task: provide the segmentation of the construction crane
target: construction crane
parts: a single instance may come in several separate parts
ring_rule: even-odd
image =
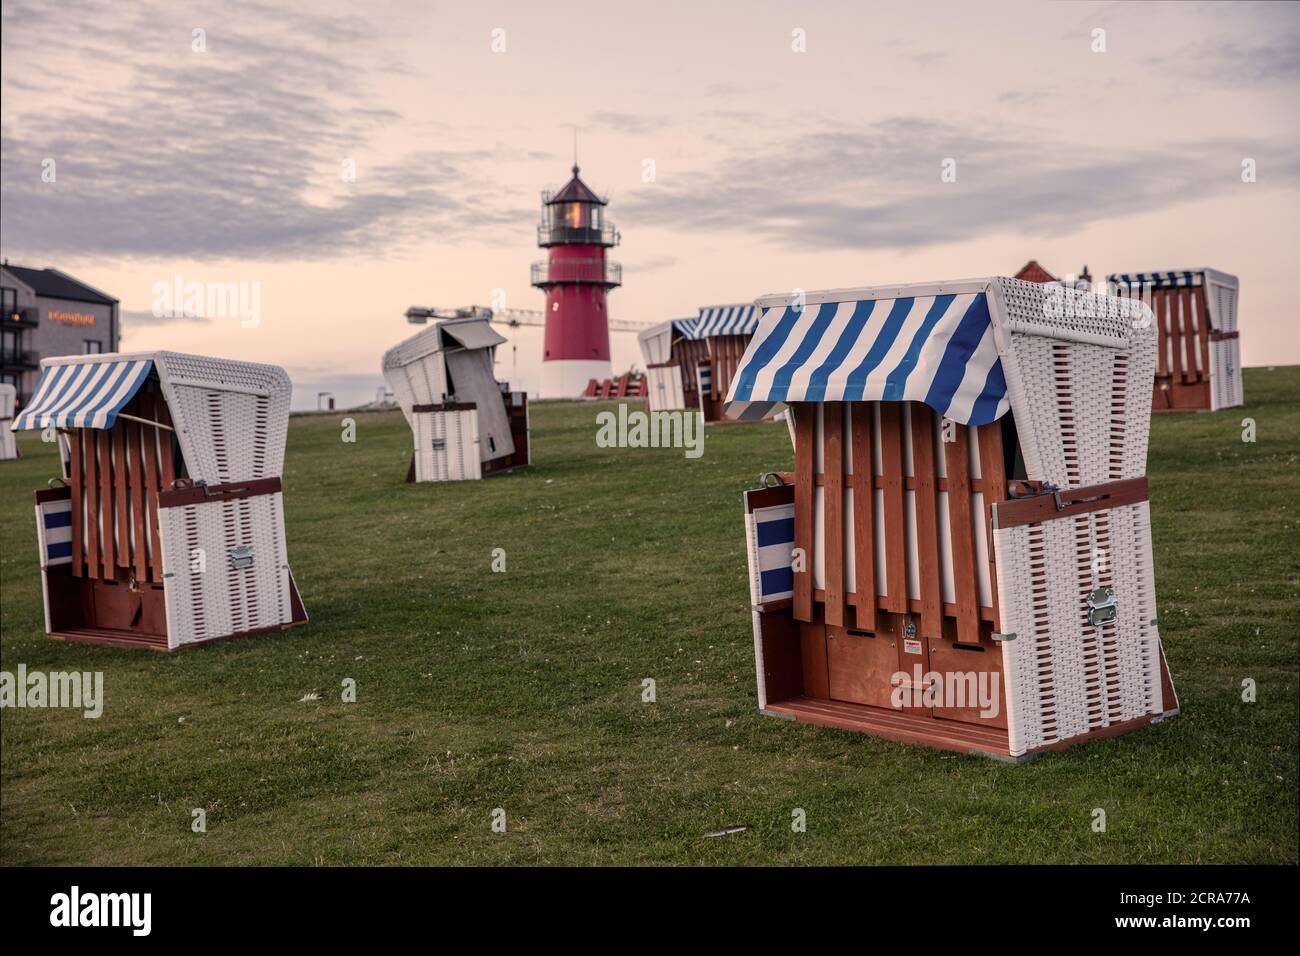
[[[430,319],[439,320],[469,318],[485,319],[493,323],[516,328],[524,326],[545,327],[547,314],[540,310],[500,309],[471,305],[466,307],[448,309],[444,308],[412,306],[405,313],[408,322],[414,324],[426,324]],[[611,332],[639,332],[648,328],[649,324],[613,319],[608,319],[608,326]]]

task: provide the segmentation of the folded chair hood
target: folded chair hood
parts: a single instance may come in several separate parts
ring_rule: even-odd
[[[49,427],[111,429],[118,413],[146,382],[154,366],[150,358],[124,356],[111,360],[46,362],[42,377],[32,399],[10,426],[14,431]]]
[[[761,310],[753,304],[739,304],[704,307],[700,309],[697,318],[688,326],[679,328],[684,337],[691,339],[702,339],[716,336],[735,335],[751,335],[757,329],[761,315]]]
[[[955,423],[977,425],[990,423],[1009,411],[1007,387],[990,317],[987,287],[965,282],[949,293],[911,294],[909,289],[851,290],[819,297],[835,301],[797,301],[786,295],[757,300],[762,316],[732,382],[723,410],[729,417],[747,420],[767,418],[789,402],[920,401]]]

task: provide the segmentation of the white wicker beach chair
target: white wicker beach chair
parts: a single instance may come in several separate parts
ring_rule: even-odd
[[[745,497],[759,707],[765,713],[953,750],[1014,759],[1150,724],[1178,710],[1157,630],[1145,469],[1156,339],[1149,310],[1140,303],[1055,286],[996,278],[761,297],[762,319],[728,393],[727,414],[747,420],[791,408],[796,466]],[[971,700],[978,687],[995,689],[989,701]]]
[[[640,333],[639,340],[647,369],[649,410],[699,409],[707,422],[723,420],[723,400],[747,345],[758,324],[759,310],[751,304],[704,306],[694,318],[667,321]]]
[[[527,395],[494,380],[493,367],[496,346],[505,341],[484,318],[441,320],[385,352],[382,363],[384,377],[413,431],[414,451],[408,482],[473,480],[525,466],[530,463],[530,429]]]
[[[59,437],[64,469],[59,486],[36,492],[47,632],[51,638],[166,650],[206,641],[273,632],[308,619],[287,562],[281,484],[291,389],[286,372],[274,366],[167,352],[91,354],[44,359],[40,385],[12,428],[48,430]]]
[[[1207,268],[1186,270],[1110,274],[1108,281],[1115,295],[1140,300],[1152,309],[1158,337],[1153,406],[1154,411],[1215,410],[1244,404],[1237,319],[1238,277]]]

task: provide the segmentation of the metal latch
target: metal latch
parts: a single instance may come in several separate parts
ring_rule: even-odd
[[[254,548],[250,545],[243,545],[233,548],[229,553],[232,567],[237,570],[241,570],[249,568],[253,565],[254,557]]]
[[[1088,597],[1088,611],[1087,615],[1089,624],[1095,627],[1115,620],[1117,616],[1117,610],[1115,602],[1113,587],[1104,587],[1092,591]]]
[[[432,449],[437,450],[446,449],[446,438],[433,438],[431,441],[431,445]]]
[[[1015,500],[1037,497],[1049,494],[1053,497],[1056,509],[1059,512],[1065,509],[1066,505],[1062,499],[1061,488],[1050,481],[1030,481],[1022,479],[1008,480],[1008,498]]]

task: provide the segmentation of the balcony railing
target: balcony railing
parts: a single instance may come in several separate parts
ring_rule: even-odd
[[[551,285],[563,283],[584,283],[601,284],[607,286],[618,286],[622,284],[622,267],[620,263],[598,258],[575,258],[550,261],[540,261],[532,263],[531,272],[531,285]]]
[[[39,355],[34,351],[29,351],[6,349],[0,349],[0,368],[11,369],[35,369],[39,367]]]
[[[538,244],[543,247],[565,244],[591,244],[609,246],[618,245],[621,236],[613,223],[604,223],[599,228],[562,226],[542,222],[537,226]]]

